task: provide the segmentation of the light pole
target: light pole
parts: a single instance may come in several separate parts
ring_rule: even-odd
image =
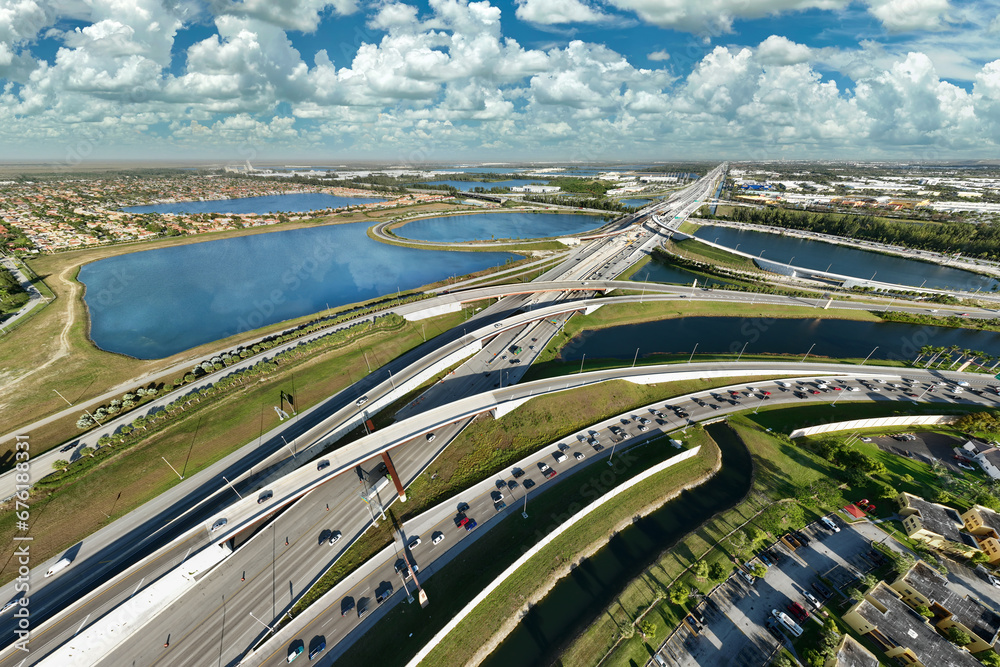
[[[612,449],[607,462],[609,466],[613,466],[613,462],[612,460],[617,442],[616,438],[612,440],[613,444]]]
[[[580,370],[577,374],[582,373],[583,368],[586,355],[585,356],[585,352],[582,357],[581,362]]]
[[[289,450],[293,457],[293,459],[297,456],[294,450],[285,439],[283,435],[280,435],[281,438],[286,446]],[[294,443],[294,439],[293,437],[293,441]]]
[[[696,343],[689,358],[689,359],[688,363],[692,363],[691,362],[699,344],[700,343]]]
[[[746,341],[737,358],[736,362],[738,363],[749,342],[750,341]]]
[[[738,251],[738,249],[740,245],[739,242],[734,249],[734,251]]]
[[[367,368],[368,366],[368,372],[370,375],[371,371],[370,364],[368,360],[366,352],[363,349],[363,353],[366,363]]]
[[[529,515],[528,515],[526,510],[527,506],[528,493],[528,489],[523,486],[522,483],[522,488],[524,492],[524,505],[522,513],[522,518],[527,519]]]
[[[71,408],[73,404],[66,399],[61,393],[54,389],[52,390],[61,398],[62,398]]]
[[[795,257],[796,256],[792,256],[792,257],[788,262],[787,264],[790,266],[793,264]]]
[[[876,346],[869,354],[865,359],[860,365],[863,366],[870,358],[879,347],[880,346]]]
[[[266,628],[274,635],[274,630],[271,626],[257,618],[252,612],[248,612],[251,617]]]
[[[766,250],[767,249],[765,249],[761,251],[758,257],[760,259]]]
[[[759,408],[762,404],[766,397],[762,395],[754,411],[754,414],[757,414]]]
[[[803,364],[809,355],[814,347],[815,347],[815,343],[813,343],[801,361]]]
[[[632,367],[634,368],[635,365],[637,360],[637,356],[640,348],[638,347],[637,347],[633,362]]]
[[[161,460],[162,458],[166,464],[171,468],[171,470],[177,474],[180,479],[181,480],[185,479],[184,478],[165,458],[166,457],[161,456]]]
[[[230,481],[224,476],[222,477],[225,481],[241,500],[243,500],[243,496],[238,492]]]
[[[831,402],[831,407],[835,407],[835,406],[841,395],[842,395],[847,392],[842,390],[842,391],[838,392],[836,397],[832,403]]]

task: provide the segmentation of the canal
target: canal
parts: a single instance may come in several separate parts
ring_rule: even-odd
[[[751,485],[752,460],[746,448],[732,430],[722,422],[707,426],[707,431],[720,447],[723,467],[715,476],[697,488],[685,492],[614,536],[608,544],[561,579],[549,593],[527,613],[501,645],[482,662],[483,667],[507,667],[511,665],[547,665],[555,662],[574,636],[586,629],[630,582],[652,564],[658,556],[715,514],[733,506],[745,496]]]
[[[923,286],[931,288],[970,291],[982,290],[989,291],[1000,289],[1000,282],[993,278],[954,268],[917,260],[852,248],[845,245],[827,243],[764,232],[708,225],[700,228],[695,234],[697,238],[716,243],[754,255],[763,254],[763,258],[807,268],[831,272],[844,275],[916,287]]]
[[[811,356],[838,358],[864,358],[872,352],[871,360],[914,360],[922,346],[928,345],[981,351],[993,356],[1000,356],[1000,333],[967,329],[898,323],[812,318],[783,319],[760,317],[730,317],[710,316],[673,318],[580,332],[561,349],[560,359],[564,361],[612,359],[631,362],[638,350],[639,358],[656,354],[689,354],[697,347],[697,354],[738,354],[746,345],[744,354],[779,354],[804,355],[811,349]]]

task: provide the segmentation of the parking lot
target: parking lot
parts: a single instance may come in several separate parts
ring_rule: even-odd
[[[957,466],[957,462],[954,458],[954,448],[959,447],[965,443],[962,439],[940,433],[928,432],[914,432],[910,440],[898,440],[891,435],[875,436],[869,436],[874,444],[884,451],[902,456],[906,456],[928,464],[938,461],[951,471],[960,474],[965,472]]]
[[[746,665],[764,665],[779,646],[779,640],[764,626],[774,609],[788,612],[787,605],[796,601],[811,613],[804,623],[817,623],[815,606],[808,602],[805,591],[824,603],[826,599],[814,585],[822,575],[833,583],[829,588],[842,590],[862,574],[874,568],[876,563],[867,555],[871,548],[869,539],[856,529],[838,520],[839,532],[833,532],[814,523],[801,531],[809,541],[809,545],[793,549],[779,542],[768,550],[778,555],[778,561],[770,567],[766,576],[749,585],[739,576],[734,575],[716,589],[709,598],[696,608],[705,621],[702,631],[696,635],[683,625],[658,652],[665,664],[674,667]]]

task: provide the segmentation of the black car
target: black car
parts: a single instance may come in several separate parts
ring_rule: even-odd
[[[772,618],[768,618],[765,624],[767,631],[776,639],[780,641],[784,641],[784,636],[778,626],[776,621]]]
[[[514,468],[513,470],[512,468],[512,475],[514,479],[517,479],[523,476],[525,473],[522,469],[518,468]]]
[[[801,531],[794,531],[794,535],[803,546],[808,546],[810,541]]]
[[[812,587],[820,596],[824,600],[828,599],[832,597],[832,592],[823,584],[817,581],[812,583]]]
[[[394,566],[395,574],[401,574],[404,579],[408,579],[410,575],[410,570],[407,566],[407,563],[402,558],[398,558]]]
[[[319,655],[325,650],[326,646],[326,641],[321,639],[309,652],[309,660],[312,660]]]
[[[458,506],[457,511],[460,513],[466,512],[469,508],[469,504],[465,502],[460,502]]]
[[[344,616],[349,612],[354,609],[355,605],[355,601],[352,597],[348,596],[343,599],[341,603],[341,615]]]
[[[774,564],[767,554],[767,553],[762,551],[759,555],[760,560],[766,565],[770,566]]]
[[[529,489],[536,485],[535,484],[529,477],[528,479],[526,479],[522,482],[522,486],[526,489]]]
[[[273,497],[273,491],[269,490],[265,490],[267,491],[262,492],[258,498],[257,501],[258,504],[262,504]]]

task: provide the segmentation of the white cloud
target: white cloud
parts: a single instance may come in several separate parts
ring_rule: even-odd
[[[947,19],[946,14],[950,8],[948,0],[869,0],[870,4],[869,11],[881,21],[886,28],[892,31],[939,30],[945,27]]]
[[[285,29],[307,32],[315,31],[328,8],[338,15],[347,15],[355,13],[358,8],[355,0],[270,0],[212,0],[212,7],[215,14],[230,15],[257,19]]]
[[[609,20],[608,16],[602,12],[579,0],[517,0],[516,17],[522,20],[547,25],[566,23],[592,23]]]
[[[732,31],[732,22],[737,19],[753,19],[787,12],[818,8],[827,10],[842,9],[849,4],[851,0],[607,0],[610,4],[622,10],[635,12],[644,21],[658,26],[699,33],[727,33]]]
[[[771,35],[756,48],[756,58],[765,65],[791,65],[806,62],[811,58],[811,51],[809,47],[794,42],[783,36]]]
[[[670,59],[670,54],[665,50],[659,50],[647,54],[647,58],[652,61],[666,61]]]

